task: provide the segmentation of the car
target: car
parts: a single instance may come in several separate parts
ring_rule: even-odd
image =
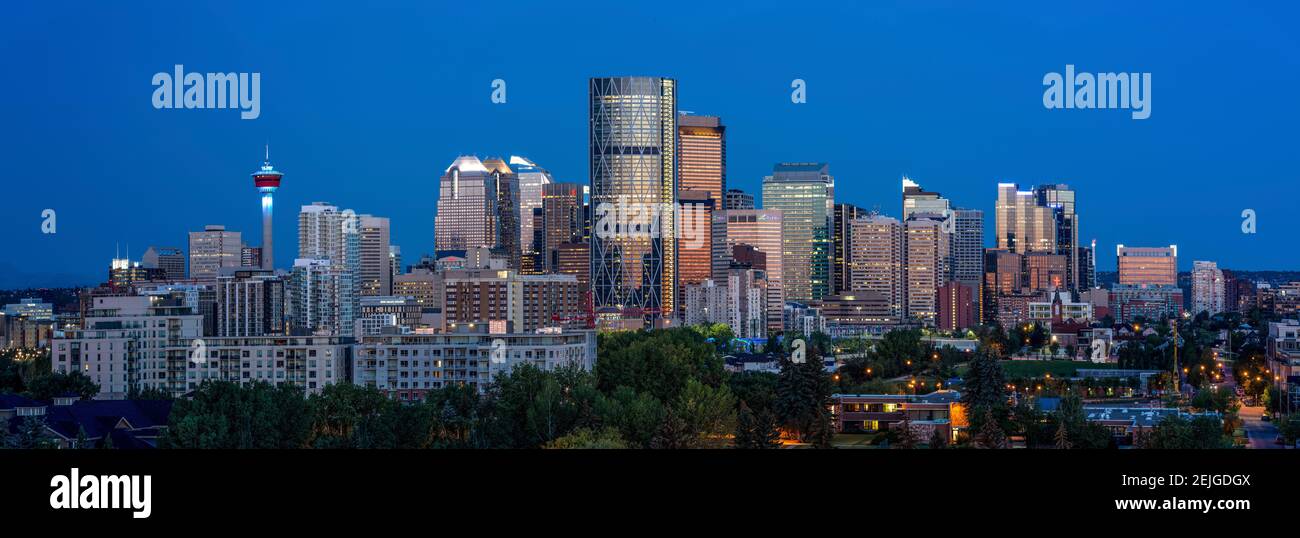
[[[1266,413],[1261,415],[1261,420],[1264,421],[1271,421],[1271,416]]]

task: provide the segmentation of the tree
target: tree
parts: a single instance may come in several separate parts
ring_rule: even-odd
[[[1064,421],[1060,421],[1054,438],[1055,442],[1055,447],[1058,449],[1071,449],[1073,446],[1069,439],[1068,430]]]
[[[771,449],[780,447],[780,434],[775,420],[770,411],[765,410],[757,412],[754,411],[742,400],[737,415],[734,447],[738,449]]]
[[[74,394],[83,399],[89,399],[98,394],[100,389],[89,377],[77,371],[66,374],[59,372],[37,377],[28,383],[28,397],[37,400],[50,400],[57,396],[65,394]]]
[[[650,448],[661,449],[680,449],[697,448],[698,437],[690,432],[687,423],[670,408],[667,412],[663,421],[650,443]]]
[[[994,416],[992,408],[985,407],[984,415],[977,432],[975,443],[978,448],[983,448],[996,449],[1007,448],[1007,441],[1005,433]]]
[[[819,357],[814,353],[810,352],[804,363],[795,363],[788,359],[783,359],[777,385],[777,398],[772,406],[779,420],[786,428],[794,432],[802,442],[814,442],[813,434],[820,436],[817,441],[829,447],[829,439],[833,432],[829,410],[832,391],[830,377],[825,373]]]
[[[599,430],[595,430],[588,428],[580,428],[568,434],[558,438],[546,444],[544,448],[551,449],[627,449],[628,445],[614,428],[606,428]]]
[[[686,425],[687,431],[698,438],[693,444],[700,446],[711,446],[725,443],[725,436],[734,432],[736,427],[736,401],[729,388],[725,385],[714,388],[691,378],[681,392],[674,406],[675,415],[681,418]]]
[[[662,402],[674,402],[689,378],[714,387],[722,383],[724,375],[723,361],[713,346],[698,333],[688,328],[676,328],[667,330],[603,333],[598,334],[598,357],[595,369],[597,388],[607,395],[622,385],[640,392],[647,392]]]
[[[1219,419],[1209,416],[1199,416],[1189,419],[1179,415],[1168,415],[1161,420],[1146,438],[1142,448],[1163,449],[1199,449],[1228,448],[1232,447],[1232,439],[1223,433]]]
[[[6,437],[4,444],[5,448],[20,449],[44,449],[57,448],[58,444],[48,432],[46,419],[43,415],[22,417],[17,424],[16,433]]]

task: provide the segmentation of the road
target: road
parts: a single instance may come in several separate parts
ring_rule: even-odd
[[[1262,421],[1261,417],[1264,411],[1263,406],[1249,407],[1242,406],[1239,412],[1239,416],[1243,421],[1243,427],[1248,438],[1248,448],[1255,449],[1279,449],[1283,446],[1274,442],[1278,432],[1273,422]]]

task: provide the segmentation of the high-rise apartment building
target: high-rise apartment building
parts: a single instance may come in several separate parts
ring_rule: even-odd
[[[834,179],[829,172],[829,165],[825,163],[780,163],[774,166],[773,174],[764,178],[762,201],[764,209],[775,209],[782,211],[782,282],[786,301],[809,302],[830,294],[831,282],[831,239],[830,230],[833,218],[834,192]]]
[[[984,268],[984,214],[982,210],[958,208],[951,212],[953,234],[952,238],[952,280],[968,286],[972,290],[975,307],[976,324],[982,323],[982,315]]]
[[[594,221],[591,242],[591,284],[596,314],[606,321],[619,324],[634,319],[659,326],[677,312],[677,249],[674,216],[678,166],[677,81],[658,77],[615,77],[589,79],[589,146],[591,197]],[[598,222],[628,203],[649,212],[642,230],[626,229],[617,225],[601,230]]]
[[[1192,275],[1192,303],[1191,314],[1196,315],[1205,312],[1212,316],[1227,311],[1227,306],[1224,271],[1220,270],[1215,262],[1207,261],[1194,261]]]
[[[1117,246],[1118,268],[1118,283],[1128,285],[1177,286],[1177,245],[1166,247],[1127,247],[1121,244]]]
[[[231,337],[282,335],[288,334],[286,279],[269,270],[254,268],[226,269],[215,284],[216,306],[215,318],[216,336]]]
[[[877,293],[887,301],[892,316],[896,319],[901,319],[904,313],[903,256],[903,225],[896,219],[880,215],[867,215],[854,220],[851,227],[852,247],[850,254],[850,264],[849,292],[869,291]]]
[[[392,295],[392,266],[390,238],[390,219],[368,215],[359,215],[358,220],[359,287],[358,292],[360,296],[381,296]]]

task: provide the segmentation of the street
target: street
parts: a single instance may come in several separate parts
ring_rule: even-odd
[[[1274,423],[1260,420],[1264,410],[1263,406],[1249,407],[1243,406],[1238,413],[1243,422],[1243,427],[1248,438],[1248,449],[1279,449],[1284,446],[1274,443],[1279,431]]]

